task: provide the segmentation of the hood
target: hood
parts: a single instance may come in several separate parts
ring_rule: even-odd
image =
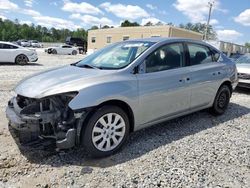
[[[104,77],[111,74],[116,71],[112,70],[102,70],[96,69],[82,68],[74,66],[66,66],[46,71],[46,72],[39,73],[29,77],[21,81],[15,88],[15,92],[20,95],[31,98],[41,98],[52,95],[69,92],[78,91],[88,86],[92,85],[101,81],[103,82]]]
[[[242,63],[243,64],[236,64],[237,68],[237,71],[240,73],[250,74],[250,64],[246,64]]]

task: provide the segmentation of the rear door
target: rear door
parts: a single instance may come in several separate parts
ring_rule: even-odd
[[[0,43],[0,61],[3,62],[13,62],[15,61],[16,53],[16,49],[19,48],[13,45],[2,43]]]
[[[139,118],[142,126],[149,123],[149,124],[154,122],[163,120],[169,117],[177,115],[177,114],[188,110],[190,106],[190,92],[189,85],[186,81],[189,72],[188,67],[185,67],[185,61],[184,48],[182,43],[165,44],[149,55],[145,60],[142,67],[144,67],[137,76],[138,80],[139,94],[139,103],[140,107]]]
[[[193,109],[200,108],[204,107],[212,103],[213,101],[222,79],[223,79],[225,72],[223,69],[224,65],[225,64],[217,62],[220,55],[214,53],[218,53],[211,50],[208,46],[194,43],[187,43],[186,45],[189,58],[190,77],[191,97],[191,102],[190,106],[191,110]]]

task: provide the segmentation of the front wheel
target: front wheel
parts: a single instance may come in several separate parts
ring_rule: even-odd
[[[210,110],[212,114],[218,115],[222,115],[226,110],[230,101],[231,93],[230,88],[226,85],[224,85],[220,87],[215,98],[212,108]]]
[[[77,55],[77,51],[75,50],[73,50],[72,53],[72,55]]]
[[[116,106],[103,106],[96,111],[90,118],[85,128],[82,133],[82,144],[86,149],[89,155],[96,157],[104,157],[112,154],[118,151],[122,146],[125,142],[129,134],[129,126],[130,128],[128,117],[126,113],[120,108]]]

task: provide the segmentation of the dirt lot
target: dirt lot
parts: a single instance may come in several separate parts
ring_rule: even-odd
[[[23,78],[32,74],[49,68],[72,63],[82,58],[82,55],[72,56],[60,56],[48,55],[39,51],[39,61],[33,64],[26,66],[18,66],[10,64],[0,65],[0,176],[0,187],[97,187],[250,187],[250,92],[245,90],[238,90],[233,94],[228,111],[222,116],[214,117],[205,111],[199,112],[146,129],[132,134],[127,144],[121,152],[113,156],[103,159],[88,159],[83,149],[57,152],[50,148],[45,150],[43,148],[23,147],[17,145],[8,130],[4,111],[8,100],[11,96],[11,91],[16,84]]]

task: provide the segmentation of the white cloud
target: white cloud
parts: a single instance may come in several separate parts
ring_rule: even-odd
[[[0,17],[2,20],[6,20],[8,18],[2,15],[0,15]]]
[[[32,7],[33,5],[33,0],[24,0],[25,5],[28,7]]]
[[[76,25],[71,21],[68,21],[64,19],[52,17],[46,16],[37,16],[32,18],[38,23],[36,24],[51,28],[52,27],[59,29],[66,28],[71,29],[69,30],[74,30],[80,27]]]
[[[1,9],[4,10],[15,10],[19,8],[17,4],[10,2],[12,1],[6,0],[0,0],[0,11]]]
[[[37,11],[36,11],[29,9],[21,9],[23,10],[19,10],[19,12],[33,17],[42,15]]]
[[[176,0],[175,4],[174,2],[174,7],[185,15],[193,22],[202,22],[206,21],[209,9],[208,4],[209,0]],[[227,10],[221,9],[219,8],[220,4],[218,0],[214,3],[212,11],[213,10],[215,10],[224,12]]]
[[[221,40],[228,41],[234,41],[238,39],[239,37],[243,36],[243,34],[235,30],[217,30],[217,34],[219,39]]]
[[[92,14],[96,15],[102,13],[102,11],[98,8],[88,3],[84,2],[78,3],[74,3],[70,1],[65,1],[63,6],[62,9],[62,10],[74,13],[81,13],[88,14]]]
[[[27,20],[25,21],[20,21],[20,24],[23,24],[32,25],[32,22]]]
[[[107,12],[110,12],[114,14],[115,15],[120,18],[125,19],[136,20],[134,19],[149,17],[149,15],[145,10],[138,6],[134,5],[115,4],[113,4],[109,3],[111,2],[105,2],[100,5],[100,7],[104,8]]]
[[[147,4],[146,7],[152,10],[156,10],[157,8],[158,7],[151,4]]]
[[[150,22],[154,25],[158,23],[159,22],[164,23],[162,24],[166,23],[156,18],[152,17],[149,18],[143,18],[141,24],[142,25],[144,25],[148,23],[149,22]]]
[[[216,19],[211,19],[210,21],[210,25],[215,25],[219,24],[219,21]]]
[[[98,25],[99,27],[100,23],[102,25],[113,25],[113,21],[105,17],[103,17],[99,18],[94,16],[88,15],[82,15],[78,13],[76,14],[74,14],[70,15],[70,18],[73,19],[77,19],[81,20],[83,25]]]
[[[238,16],[234,18],[235,21],[245,26],[250,26],[250,9],[246,9],[245,11],[241,12]]]

